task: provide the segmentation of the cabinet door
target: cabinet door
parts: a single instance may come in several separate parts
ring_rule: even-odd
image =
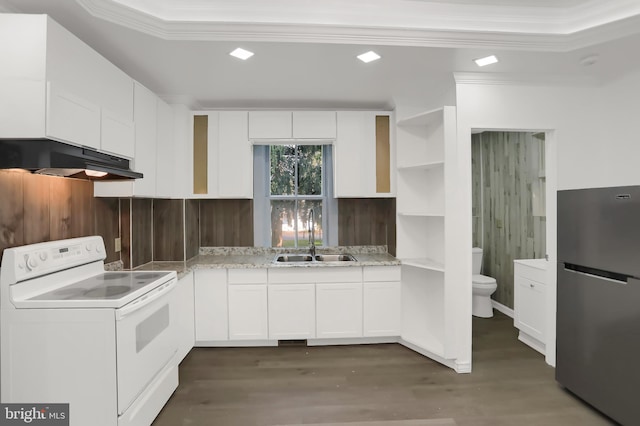
[[[399,280],[391,282],[372,282],[364,283],[363,288],[363,324],[365,337],[376,336],[399,336],[401,333],[401,293]]]
[[[183,171],[176,168],[176,159],[175,146],[173,136],[174,131],[173,116],[173,110],[168,104],[158,98],[156,115],[157,113],[156,132],[157,136],[156,167],[157,171],[156,182],[156,195],[159,197],[173,197],[177,195],[178,191],[176,180],[176,174]]]
[[[156,147],[157,125],[157,98],[154,93],[139,84],[135,84],[134,101],[135,141],[135,153],[134,170],[143,174],[143,178],[135,180],[135,190],[134,195],[139,196],[147,196],[151,197],[155,196],[156,190],[156,157],[157,151]]]
[[[331,338],[362,337],[363,333],[362,283],[325,283],[321,284],[316,284],[316,334],[317,338]]]
[[[527,334],[541,342],[545,342],[545,317],[546,313],[545,306],[545,299],[546,287],[545,285],[521,276],[516,275],[515,280],[514,309],[514,318],[516,327]]]
[[[387,118],[390,114],[387,112],[363,111],[339,111],[337,118],[337,135],[334,147],[334,193],[336,197],[367,198],[393,196],[395,166],[392,166],[391,153],[393,149],[390,131],[385,132],[383,128],[378,129],[377,121],[379,116]]]
[[[244,111],[220,111],[219,116],[219,127],[218,150],[217,169],[218,181],[218,195],[222,198],[253,198],[253,156],[252,147],[248,139],[248,113]]]
[[[227,272],[224,268],[219,270],[201,270],[195,271],[195,337],[196,343],[200,342],[215,341],[223,341],[228,340],[228,315]]]
[[[101,114],[101,150],[114,154],[130,158],[134,158],[135,152],[135,131],[133,121],[120,116],[108,110],[102,109]]]
[[[194,284],[193,273],[190,273],[178,281],[176,292],[178,311],[178,337],[179,341],[178,352],[178,363],[182,361],[193,347],[195,342],[194,302]]]
[[[229,336],[230,340],[266,340],[268,337],[267,320],[267,286],[258,284],[243,285],[228,285],[228,292],[229,316]]]
[[[49,82],[47,88],[46,132],[48,137],[59,140],[89,147],[96,149],[100,149],[101,130],[100,126],[101,118],[101,112],[99,106],[68,91],[56,84]]]
[[[293,138],[305,139],[336,139],[336,111],[293,111]]]
[[[289,111],[251,111],[249,114],[248,130],[250,139],[287,139],[292,137],[292,113]]]
[[[278,284],[268,286],[268,300],[269,334],[269,339],[306,339],[315,337],[315,288],[313,284]]]

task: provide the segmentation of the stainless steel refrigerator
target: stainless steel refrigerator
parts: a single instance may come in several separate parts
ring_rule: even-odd
[[[614,420],[625,425],[640,425],[640,400],[637,393],[640,388],[640,186],[558,191],[557,336],[557,353],[556,380],[570,391]]]

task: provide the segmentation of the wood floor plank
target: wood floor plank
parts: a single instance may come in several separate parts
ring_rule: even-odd
[[[271,426],[432,426],[569,425],[604,426],[613,423],[560,387],[554,380],[554,369],[545,364],[543,356],[518,341],[512,319],[498,313],[491,319],[474,319],[474,353],[473,374],[459,374],[402,346],[395,344],[343,346],[244,348],[195,348],[180,365],[180,385],[153,425],[158,426],[240,425]]]

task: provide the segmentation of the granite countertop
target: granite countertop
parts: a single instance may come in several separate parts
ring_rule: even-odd
[[[319,248],[316,254],[340,254],[347,253],[351,254],[356,258],[356,262],[316,262],[294,263],[275,263],[273,260],[278,253],[308,253],[308,248],[292,249],[241,247],[200,248],[200,254],[186,261],[170,262],[155,261],[139,266],[134,270],[154,270],[158,271],[175,270],[179,279],[195,269],[219,269],[286,268],[348,267],[375,266],[387,266],[400,265],[400,261],[386,252],[386,246],[351,246],[349,247],[339,247]]]

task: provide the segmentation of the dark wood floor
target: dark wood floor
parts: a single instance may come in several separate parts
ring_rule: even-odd
[[[158,426],[189,426],[212,425],[235,426],[321,424],[325,425],[360,422],[356,425],[405,426],[429,425],[438,426],[531,426],[611,425],[609,421],[557,385],[554,379],[554,370],[545,364],[542,356],[518,341],[510,318],[497,312],[493,319],[474,319],[473,374],[458,374],[397,344],[321,347],[236,348],[198,348],[193,350],[180,366],[180,385],[153,425]]]

